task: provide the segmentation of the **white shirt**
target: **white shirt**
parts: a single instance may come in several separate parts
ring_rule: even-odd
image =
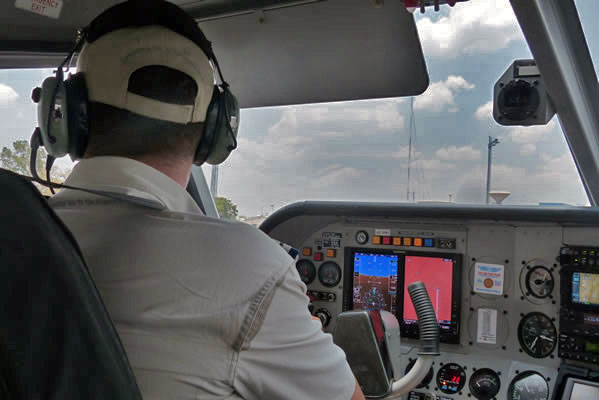
[[[77,239],[92,275],[122,340],[145,400],[182,399],[351,399],[355,382],[342,350],[333,344],[331,336],[322,332],[319,323],[312,321],[307,308],[308,299],[292,258],[273,240],[252,226],[203,216],[195,202],[183,188],[164,174],[140,162],[120,157],[98,157],[79,161],[65,183],[72,186],[131,195],[161,202],[168,210],[157,211],[134,204],[73,190],[63,189],[49,201]]]

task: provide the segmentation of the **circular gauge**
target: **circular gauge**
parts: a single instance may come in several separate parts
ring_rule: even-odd
[[[549,356],[555,348],[557,340],[557,331],[551,319],[544,314],[539,312],[533,312],[524,316],[521,320],[518,327],[518,337],[521,347],[526,353],[535,358],[543,358]]]
[[[476,399],[483,400],[490,400],[496,396],[500,389],[500,379],[497,373],[491,369],[485,368],[484,369],[480,369],[474,372],[471,377],[469,383],[469,388],[471,393]]]
[[[316,269],[314,265],[311,261],[307,260],[299,260],[296,264],[296,268],[299,274],[302,281],[307,285],[313,282],[316,276]]]
[[[527,293],[535,297],[540,299],[548,297],[553,291],[555,283],[552,273],[544,266],[535,266],[526,273],[526,285]]]
[[[357,243],[363,245],[367,243],[369,238],[367,232],[363,231],[358,231],[356,234],[355,238]]]
[[[431,367],[429,371],[418,386],[415,387],[418,388],[422,388],[428,385],[429,385],[433,378],[434,372],[432,366]],[[408,364],[406,368],[405,373],[406,374],[411,370],[416,362],[416,360],[411,360]]]
[[[331,287],[336,286],[340,282],[341,278],[341,270],[339,266],[335,263],[329,261],[322,264],[319,268],[318,272],[318,276],[320,281],[324,286]]]
[[[464,386],[466,382],[466,374],[464,368],[457,364],[453,363],[449,363],[442,366],[439,370],[437,374],[436,380],[438,388],[443,392],[449,394],[454,394],[460,391]]]
[[[533,371],[526,371],[517,375],[512,381],[509,386],[507,396],[508,400],[548,400],[549,396],[549,387],[544,377],[538,373]]]

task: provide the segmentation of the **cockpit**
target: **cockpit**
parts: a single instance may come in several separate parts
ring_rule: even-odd
[[[223,164],[194,166],[188,191],[206,215],[254,225],[276,241],[288,245],[309,299],[309,311],[344,351],[366,398],[395,398],[405,400],[599,400],[599,192],[599,31],[593,23],[599,7],[593,0],[265,0],[242,2],[226,0],[171,0],[191,14],[212,42],[223,72],[241,107],[238,148]],[[79,28],[118,1],[18,0],[0,4],[0,112],[5,128],[1,137],[0,167],[29,177],[31,148],[28,140],[37,123],[36,105],[30,100],[31,90],[52,74],[73,46]],[[75,162],[59,158],[48,180],[63,181]],[[34,168],[45,176],[42,159]],[[37,182],[46,198],[52,193]]]

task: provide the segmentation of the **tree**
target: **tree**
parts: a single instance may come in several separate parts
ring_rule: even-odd
[[[237,206],[229,199],[224,197],[216,197],[215,202],[217,210],[221,218],[232,220],[235,220],[238,214]]]
[[[31,176],[29,165],[30,161],[31,149],[28,140],[18,140],[13,142],[11,148],[5,146],[0,153],[0,167],[22,175]],[[38,151],[38,156],[36,162],[36,169],[40,177],[45,178],[45,161],[47,157],[47,152],[42,147]],[[70,170],[56,167],[52,168],[52,177],[54,182],[63,182],[70,172]],[[49,189],[35,184],[45,196],[50,194]]]

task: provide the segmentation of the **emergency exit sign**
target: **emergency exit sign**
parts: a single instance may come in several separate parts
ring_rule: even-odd
[[[58,19],[60,15],[62,8],[63,4],[63,0],[16,0],[15,7],[28,11],[36,13],[51,18]]]

